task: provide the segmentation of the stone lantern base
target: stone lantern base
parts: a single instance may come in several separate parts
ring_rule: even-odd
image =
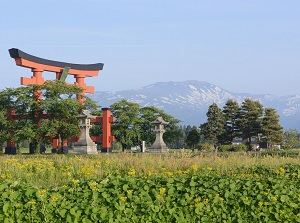
[[[163,153],[167,152],[165,153],[169,152],[169,148],[165,146],[165,147],[158,148],[154,148],[152,147],[148,148],[148,152],[151,153]]]
[[[98,154],[97,150],[97,146],[96,144],[94,145],[74,145],[74,152],[72,153],[77,154]]]

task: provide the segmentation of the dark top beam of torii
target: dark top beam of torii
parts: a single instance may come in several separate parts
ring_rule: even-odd
[[[84,93],[94,93],[94,86],[85,86],[84,78],[87,77],[98,76],[99,71],[103,69],[104,63],[86,64],[78,64],[68,63],[50,60],[45,59],[30,55],[16,48],[8,49],[11,57],[15,59],[16,65],[24,67],[31,68],[34,75],[30,78],[25,77],[21,77],[21,85],[38,84],[42,84],[45,82],[41,72],[45,71],[56,72],[56,79],[60,79],[62,73],[67,66],[69,68],[68,73],[69,75],[73,75],[76,80],[75,84],[84,89]]]

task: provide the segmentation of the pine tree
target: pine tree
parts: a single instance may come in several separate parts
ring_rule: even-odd
[[[215,146],[221,141],[221,137],[222,135],[225,131],[225,121],[222,110],[218,107],[216,103],[213,103],[213,104],[209,106],[207,114],[207,122],[201,125],[200,124],[201,133],[207,141]]]
[[[239,110],[238,115],[238,128],[239,134],[244,140],[247,139],[250,148],[251,138],[251,137],[255,136],[259,136],[257,135],[262,132],[262,125],[263,107],[259,101],[255,101],[248,98],[243,101],[242,105]]]
[[[237,115],[239,110],[239,106],[237,102],[232,100],[233,99],[228,99],[228,100],[223,108],[223,112],[226,123],[225,126],[225,132],[222,139],[225,145],[226,144],[231,144],[233,140],[237,135],[237,119],[238,119]]]
[[[193,152],[195,148],[196,147],[200,140],[200,133],[198,129],[196,128],[192,128],[192,130],[188,133],[186,141],[187,145],[192,149]]]
[[[263,134],[266,139],[267,144],[269,149],[273,149],[274,144],[275,145],[282,144],[283,142],[284,137],[283,132],[283,128],[279,123],[279,115],[277,114],[275,109],[271,108],[266,108],[265,110],[265,114],[262,123],[262,130]]]

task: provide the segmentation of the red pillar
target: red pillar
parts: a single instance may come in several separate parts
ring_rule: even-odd
[[[56,72],[56,80],[59,80],[61,76],[61,72]]]
[[[32,69],[34,80],[35,78],[35,84],[41,85],[44,84],[44,77],[43,79],[42,74],[44,70],[35,68]]]
[[[75,75],[76,81],[76,85],[82,88],[85,88],[85,84],[84,80],[85,76],[81,75]],[[77,100],[83,104],[84,104],[84,97],[83,99],[84,94],[78,94],[77,96]]]
[[[111,136],[111,124],[114,120],[114,117],[111,116],[111,110],[108,108],[102,108],[102,124],[103,128],[102,135],[102,147],[101,152],[110,152],[112,151],[111,144],[114,140],[114,136]]]
[[[57,153],[58,148],[59,144],[59,139],[55,138],[53,138],[52,141],[52,148],[51,152],[53,153]]]

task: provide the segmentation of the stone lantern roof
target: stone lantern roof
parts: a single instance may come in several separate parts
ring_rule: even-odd
[[[155,121],[150,122],[150,124],[161,124],[166,125],[170,123],[165,121],[164,121],[162,117],[157,117]]]
[[[86,110],[82,110],[80,114],[77,116],[75,117],[80,118],[92,119],[97,117],[92,115],[91,116],[90,111]]]

